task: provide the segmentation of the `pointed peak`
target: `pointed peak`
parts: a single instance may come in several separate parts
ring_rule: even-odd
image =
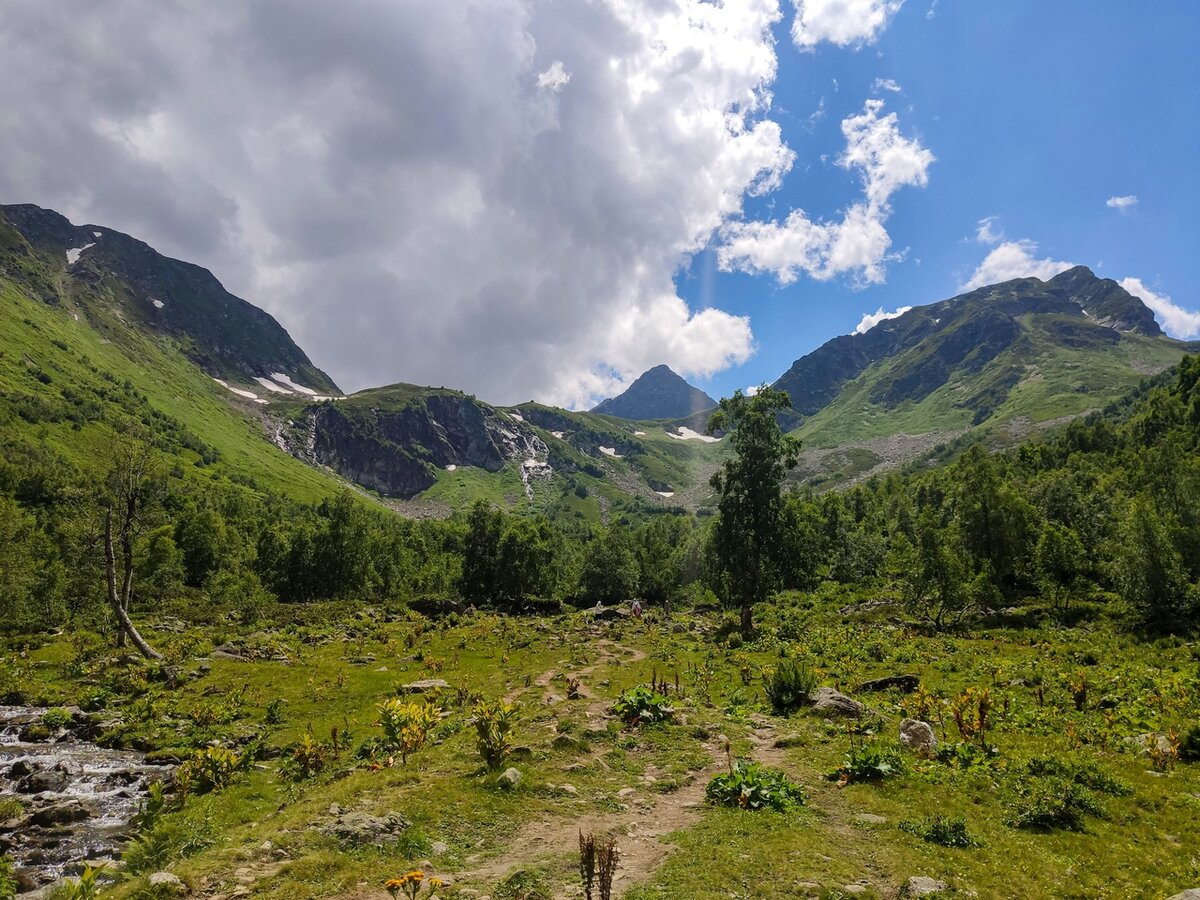
[[[660,364],[646,371],[631,383],[628,389],[617,397],[604,400],[591,411],[598,413],[639,420],[680,418],[715,407],[718,403],[705,393],[691,385],[666,365]]]

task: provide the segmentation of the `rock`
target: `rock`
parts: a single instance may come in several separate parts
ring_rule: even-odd
[[[342,844],[352,846],[386,846],[396,844],[402,833],[410,827],[410,823],[399,814],[389,813],[379,816],[370,815],[360,811],[343,812],[336,804],[331,807],[331,814],[336,806],[338,810],[334,822],[316,828],[320,833],[337,838]]]
[[[518,786],[523,778],[522,773],[517,768],[510,767],[497,777],[496,784],[503,789],[512,789]]]
[[[571,735],[561,734],[555,737],[551,743],[552,749],[556,751],[576,753],[583,752],[585,748],[581,741]]]
[[[89,814],[88,810],[79,803],[74,801],[44,808],[34,813],[30,820],[31,824],[48,828],[53,826],[73,823],[88,818]]]
[[[8,773],[9,778],[15,780],[23,778],[32,774],[34,770],[26,760],[17,760],[11,767]]]
[[[842,887],[843,892],[849,895],[855,896],[865,894],[869,889],[869,885],[857,884],[847,884]]]
[[[1174,746],[1169,736],[1160,732],[1151,732],[1134,737],[1127,738],[1127,741],[1143,751],[1146,752],[1152,743],[1157,746],[1159,752],[1170,754]]]
[[[592,616],[595,621],[611,621],[628,618],[631,614],[629,610],[624,609],[620,607],[612,606],[614,607],[600,607],[592,610]]]
[[[1168,900],[1200,900],[1200,887],[1196,888],[1190,888],[1171,896]]]
[[[578,789],[573,784],[565,783],[559,786],[559,788],[562,792],[572,796],[578,795]]]
[[[33,772],[16,785],[16,790],[21,794],[58,793],[65,789],[70,782],[70,776],[64,772],[55,770],[51,771]]]
[[[440,679],[425,679],[412,682],[398,687],[397,692],[403,694],[419,694],[432,693],[450,689],[450,684],[444,680]]]
[[[913,876],[908,879],[901,891],[902,897],[920,897],[934,895],[948,890],[948,883],[926,876]]]
[[[442,841],[436,841],[431,846],[431,853],[436,856],[445,855],[450,849],[448,844]]]
[[[167,892],[182,896],[189,892],[187,885],[175,874],[161,870],[151,875],[148,880],[151,888],[159,889],[163,893]]]
[[[636,793],[636,789],[631,787],[627,787],[622,789],[617,792],[617,796],[621,798],[626,798]]]
[[[876,692],[893,689],[899,690],[905,693],[911,693],[917,690],[919,683],[919,677],[911,674],[899,674],[866,681],[857,688],[861,692]]]
[[[873,814],[865,813],[861,813],[853,816],[854,821],[861,824],[875,826],[886,825],[888,820],[885,817]]]
[[[821,687],[812,692],[809,697],[813,710],[825,716],[840,716],[859,717],[865,713],[866,707],[857,701],[831,688]]]
[[[932,727],[929,723],[916,719],[906,718],[901,722],[899,732],[899,742],[906,748],[923,755],[928,755],[932,753],[937,743]]]

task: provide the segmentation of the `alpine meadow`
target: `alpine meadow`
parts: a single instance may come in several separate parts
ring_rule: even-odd
[[[1200,898],[1200,321],[1194,207],[1200,200],[1200,8],[920,0],[590,0],[576,4],[356,0],[335,4],[65,2],[14,7],[0,18],[0,619],[0,900],[758,900],[762,898]]]

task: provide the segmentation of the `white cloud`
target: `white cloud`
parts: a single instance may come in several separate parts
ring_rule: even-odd
[[[761,387],[760,385],[751,385],[746,387],[744,391],[745,396],[752,397],[757,395]]]
[[[854,334],[861,334],[865,333],[883,321],[896,318],[911,310],[913,306],[905,306],[899,308],[893,312],[889,312],[881,307],[873,314],[869,313],[863,315],[862,319],[854,329]]]
[[[1138,204],[1139,200],[1136,195],[1124,195],[1122,196],[1111,196],[1106,202],[1106,206],[1124,212],[1132,208]]]
[[[1060,261],[1049,258],[1036,259],[1037,243],[1031,240],[1024,239],[1015,241],[1005,241],[994,248],[979,265],[971,277],[960,289],[965,291],[1018,278],[1031,277],[1047,280],[1075,266],[1075,263]]]
[[[561,60],[555,60],[548,69],[538,74],[537,79],[537,87],[558,91],[570,82],[571,76],[566,70]]]
[[[1178,305],[1167,295],[1149,290],[1139,278],[1127,277],[1119,282],[1122,288],[1143,301],[1154,313],[1161,326],[1172,336],[1183,339],[1191,339],[1200,338],[1200,312],[1188,310]]]
[[[836,164],[849,170],[857,170],[862,177],[865,199],[850,205],[839,222],[813,222],[803,210],[793,210],[783,222],[771,221],[734,222],[725,228],[717,259],[722,270],[739,270],[754,274],[773,273],[782,285],[794,282],[802,272],[818,280],[827,280],[843,273],[853,273],[861,283],[882,283],[892,241],[883,224],[891,214],[890,197],[902,186],[925,186],[934,156],[916,140],[902,137],[895,112],[882,116],[883,100],[867,100],[863,113],[843,120],[842,129],[848,144]]]
[[[995,228],[998,217],[994,216],[989,216],[979,220],[977,224],[976,239],[977,242],[987,244],[994,244],[1004,239],[1003,231]]]
[[[163,251],[208,266],[234,291],[276,315],[308,353],[347,389],[400,380],[465,388],[501,405],[528,399],[580,405],[614,393],[651,365],[666,363],[686,377],[702,377],[749,358],[755,346],[748,319],[715,309],[693,310],[676,293],[673,276],[728,223],[740,218],[745,197],[772,192],[795,160],[770,112],[780,0],[598,0],[588,3],[344,0],[339,4],[241,3],[174,4],[116,0],[112,4],[34,3],[6,9],[0,35],[0,160],[0,197],[27,199],[136,235]]]
[[[793,0],[796,11],[792,29],[792,39],[800,50],[811,51],[823,40],[841,47],[869,44],[875,41],[903,5],[904,0]]]
[[[876,92],[884,91],[895,92],[897,93],[902,91],[901,86],[893,79],[876,78],[873,83],[872,89]]]

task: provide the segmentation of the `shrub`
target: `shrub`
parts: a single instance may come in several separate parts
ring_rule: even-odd
[[[65,728],[71,725],[73,721],[73,716],[69,711],[63,708],[53,708],[48,710],[41,716],[41,723],[50,729],[55,730]]]
[[[965,817],[932,816],[916,821],[902,821],[898,827],[902,830],[920,837],[925,841],[947,847],[965,848],[978,846],[978,843],[968,835]]]
[[[440,707],[429,703],[404,702],[392,698],[379,706],[380,724],[384,732],[384,744],[387,749],[400,752],[402,757],[402,762],[406,763],[407,756],[423,747],[432,731],[440,722]]]
[[[0,822],[4,822],[8,820],[17,818],[24,814],[24,806],[21,800],[15,797],[0,797]]]
[[[93,900],[98,896],[99,888],[99,876],[105,867],[104,863],[93,867],[90,863],[85,863],[82,871],[76,879],[67,881],[62,889],[60,896],[63,900]]]
[[[329,746],[315,739],[311,733],[305,733],[297,744],[292,747],[290,753],[283,761],[280,768],[282,774],[294,781],[306,780],[314,777],[324,771],[329,761],[331,750]]]
[[[1200,725],[1196,725],[1186,732],[1180,741],[1178,752],[1178,757],[1181,761],[1188,762],[1195,762],[1200,761]]]
[[[1031,758],[1022,769],[1028,776],[1054,778],[1074,783],[1085,788],[1114,796],[1124,796],[1132,793],[1132,786],[1108,774],[1092,761],[1078,760],[1065,761],[1055,757],[1043,756]]]
[[[207,816],[196,818],[175,815],[160,819],[151,829],[140,834],[126,847],[122,857],[125,870],[133,874],[159,871],[175,860],[203,851],[216,843],[215,827]]]
[[[805,661],[794,659],[784,659],[776,668],[766,671],[763,676],[764,690],[774,712],[781,715],[786,715],[806,705],[809,696],[816,686],[816,676],[810,665]]]
[[[620,695],[613,705],[612,710],[627,726],[636,727],[641,725],[673,721],[675,711],[667,697],[643,685],[639,685]]]
[[[192,793],[200,794],[222,789],[228,785],[240,767],[242,761],[238,754],[225,748],[217,747],[209,747],[197,752],[177,768],[175,775],[177,789],[182,796]]]
[[[1080,832],[1083,828],[1085,814],[1101,818],[1106,814],[1094,794],[1082,785],[1056,778],[1046,778],[1024,783],[1019,787],[1019,797],[1012,805],[1006,823],[1012,827],[1040,831],[1062,829]]]
[[[830,780],[836,780],[840,785],[866,781],[879,781],[902,773],[904,768],[903,758],[897,747],[885,745],[879,742],[872,742],[858,745],[852,744],[845,756],[842,765],[829,776]]]
[[[706,799],[715,804],[754,810],[768,808],[783,812],[806,801],[806,794],[803,788],[793,782],[780,770],[765,767],[756,762],[739,759],[732,766],[729,772],[715,776],[706,787]]]
[[[993,745],[982,745],[957,742],[953,744],[939,744],[934,752],[938,761],[955,766],[964,770],[989,768],[999,756],[999,750]]]
[[[491,700],[481,699],[474,707],[474,724],[477,735],[477,750],[489,770],[500,769],[512,750],[512,733],[518,714],[518,704],[507,703],[502,700]]]
[[[12,864],[8,857],[0,855],[0,900],[12,900],[15,896],[18,885],[16,881]]]

